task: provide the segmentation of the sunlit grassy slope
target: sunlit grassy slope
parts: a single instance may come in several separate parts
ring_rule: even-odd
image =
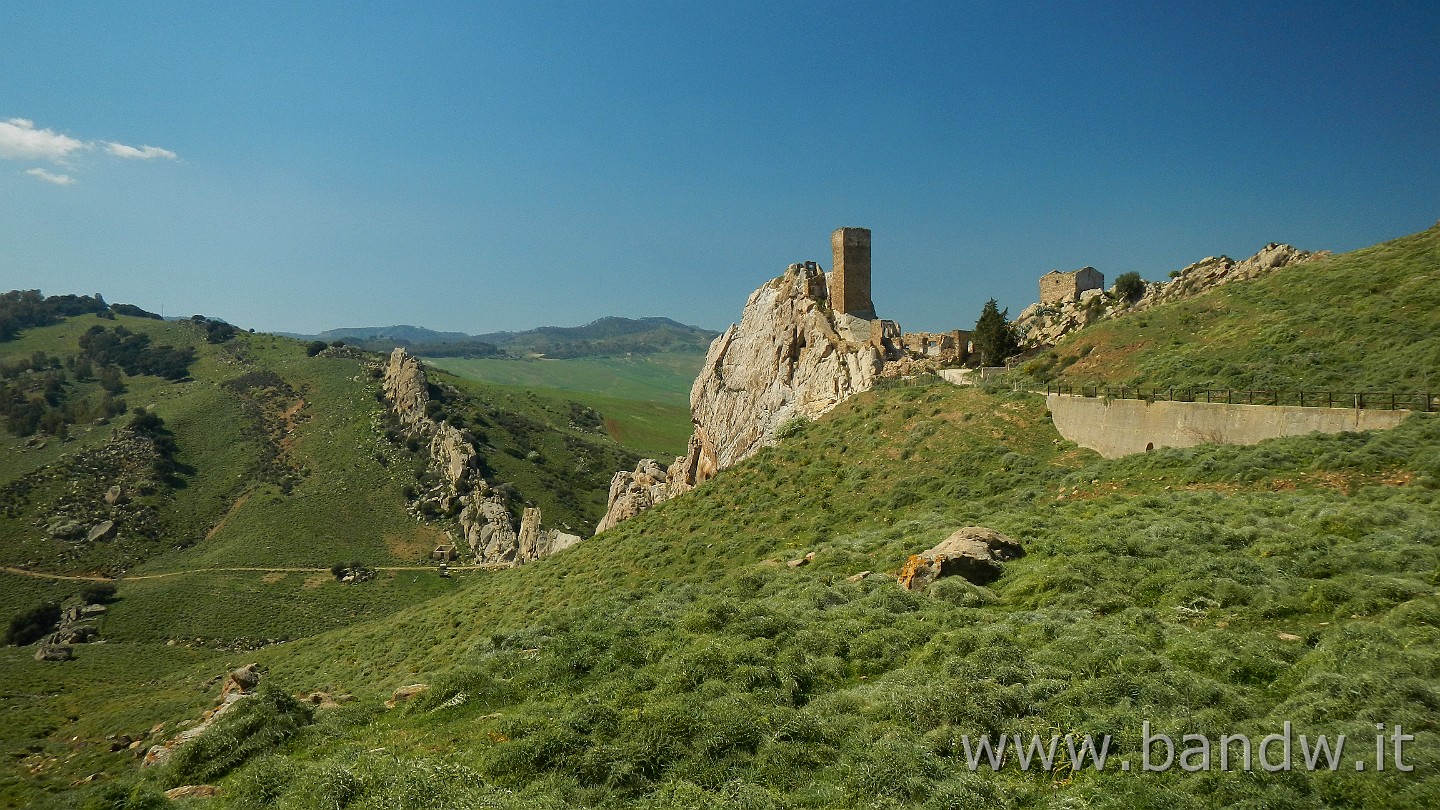
[[[252,653],[157,659],[148,675],[105,685],[135,699],[101,698],[99,682],[80,679],[62,697],[27,697],[41,756],[68,757],[70,739],[174,720],[207,704],[206,677],[253,658],[287,691],[327,689],[358,696],[282,741],[289,715],[259,708],[246,722],[276,730],[276,741],[217,778],[231,806],[1031,807],[1036,806],[1428,807],[1440,800],[1440,596],[1440,420],[1417,416],[1393,432],[1284,439],[1252,447],[1187,448],[1107,461],[1063,441],[1049,424],[1041,399],[932,385],[881,388],[850,400],[820,422],[696,489],[551,559],[511,571],[464,575],[435,597],[394,614]],[[1169,733],[1268,735],[1290,720],[1299,734],[1349,734],[1359,748],[1336,773],[1156,773],[1019,771],[1013,761],[998,774],[965,768],[961,736],[989,733],[1113,733],[1112,757],[1137,760],[1143,721]],[[901,592],[889,575],[911,554],[972,523],[1017,537],[1029,552],[987,589],[945,579],[923,594]],[[1413,773],[1354,771],[1353,759],[1372,751],[1375,722],[1404,725]],[[10,796],[66,789],[77,765],[64,762],[34,776],[11,770]],[[136,789],[127,756],[86,750],[83,767],[121,776],[87,795]],[[106,627],[117,633],[153,599],[141,582],[126,584]],[[148,776],[136,795],[215,772],[204,758]],[[51,669],[9,649],[0,663],[20,683],[39,683]],[[407,707],[385,712],[379,705],[394,687],[418,681],[432,689]],[[114,648],[80,666],[132,673],[133,661]],[[94,702],[84,719],[65,719],[64,705]],[[112,647],[149,649],[142,632]],[[815,562],[795,569],[783,564],[812,550]],[[333,598],[371,599],[362,587]]]
[[[0,564],[57,576],[122,574],[120,599],[100,622],[103,643],[82,646],[75,662],[28,670],[34,648],[4,648],[0,661],[0,748],[8,753],[0,767],[0,805],[27,806],[35,798],[26,780],[57,765],[24,761],[25,751],[58,729],[85,738],[97,717],[140,734],[127,720],[179,697],[186,715],[207,698],[181,669],[198,660],[205,670],[220,666],[221,649],[238,650],[295,639],[387,614],[452,589],[428,569],[429,550],[446,539],[444,524],[417,521],[406,509],[406,491],[425,469],[425,449],[387,440],[378,379],[355,357],[308,357],[303,342],[249,333],[212,346],[196,324],[120,317],[113,322],[86,315],[0,343],[0,364],[42,353],[62,358],[76,354],[79,335],[96,324],[150,334],[156,344],[193,347],[199,352],[188,381],[175,383],[148,376],[126,377],[123,395],[132,413],[72,426],[69,438],[0,436]],[[483,437],[481,450],[490,480],[515,486],[518,502],[541,505],[548,525],[588,534],[604,508],[604,487],[616,468],[633,465],[635,457],[606,438],[598,425],[576,424],[582,405],[485,387],[437,372],[433,380],[447,390],[447,406]],[[125,515],[151,510],[155,531],[142,536],[122,517],[119,538],[90,544],[53,540],[44,531],[54,504],[77,499],[98,506],[109,482],[93,476],[87,454],[104,448],[141,406],[159,415],[175,440],[182,472],[171,486],[133,493]],[[43,603],[71,600],[86,582],[0,572],[0,621]],[[359,590],[336,583],[329,566],[354,560],[370,566],[392,566]],[[241,383],[257,379],[286,390],[262,408],[252,407],[254,389]],[[101,752],[66,752],[62,769],[85,768]],[[66,384],[76,398],[98,394],[98,384],[70,376]]]
[[[1393,391],[1440,391],[1440,227],[1364,249],[1276,271],[1253,281],[1227,285],[1195,298],[1106,321],[1076,332],[1027,368],[1045,378],[1057,377],[1065,382],[1274,390]]]
[[[612,439],[643,454],[664,458],[683,454],[691,429],[689,413],[689,392],[704,358],[703,353],[679,352],[591,358],[518,360],[504,359],[430,358],[427,362],[463,377],[583,402],[601,412]]]

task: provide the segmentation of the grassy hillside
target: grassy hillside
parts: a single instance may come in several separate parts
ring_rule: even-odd
[[[1093,325],[1065,339],[1051,352],[1027,365],[1028,370],[1043,378],[1057,378],[1065,382],[1275,390],[1396,391],[1440,391],[1440,225],[1423,232],[1361,250],[1287,268],[1251,281],[1223,286],[1201,296]]]
[[[614,440],[642,454],[663,459],[683,454],[690,433],[689,392],[705,356],[702,352],[660,353],[625,356],[561,359],[426,358],[426,362],[466,378],[582,402],[603,414],[607,431]]]
[[[103,740],[68,750],[55,761],[34,754],[47,734],[66,729],[83,739],[102,722],[142,735],[128,720],[167,705],[186,715],[206,700],[187,667],[198,662],[202,672],[224,666],[224,656],[293,640],[394,612],[454,589],[456,582],[434,576],[428,551],[446,539],[446,521],[419,521],[407,511],[407,497],[425,468],[425,449],[387,438],[378,380],[364,357],[309,355],[301,341],[220,329],[214,323],[82,314],[49,325],[28,326],[0,344],[0,363],[9,413],[42,412],[46,422],[6,421],[0,436],[0,567],[0,621],[49,602],[70,604],[94,574],[121,575],[119,598],[97,622],[102,643],[77,645],[76,660],[29,670],[35,647],[5,647],[0,658],[0,713],[8,720],[0,732],[0,806],[29,806],[31,777],[55,767],[85,769],[110,752]],[[547,525],[586,533],[599,520],[610,475],[636,458],[606,438],[598,414],[577,403],[491,389],[437,372],[432,379],[447,393],[446,409],[478,438],[487,478],[513,486],[518,503],[542,507]],[[118,326],[134,351],[118,359],[190,358],[175,380],[83,359],[82,345],[96,327],[113,336]],[[375,580],[353,587],[337,582],[329,567],[354,560],[379,569]],[[108,519],[117,525],[114,538],[86,541],[84,532]],[[117,413],[92,419],[104,395],[124,404]],[[136,438],[137,429],[167,440],[171,450]],[[76,524],[79,536],[55,536],[54,526]],[[124,495],[113,505],[104,498],[117,482]]]
[[[1033,806],[1429,807],[1440,801],[1440,595],[1440,420],[1417,416],[1393,432],[1284,439],[1252,447],[1191,448],[1107,461],[1059,439],[1036,396],[1001,395],[937,384],[883,388],[852,399],[818,423],[683,496],[551,559],[511,571],[467,575],[424,603],[308,638],[239,655],[163,647],[131,628],[156,598],[145,581],[124,583],[103,632],[127,636],[68,670],[30,660],[23,650],[0,650],[12,745],[29,740],[33,751],[9,760],[0,795],[29,799],[148,795],[169,785],[218,780],[228,806],[1028,807]],[[245,754],[235,763],[213,747],[139,782],[130,754],[103,752],[103,735],[193,716],[212,700],[211,675],[253,659],[288,693],[324,689],[357,696],[295,731],[297,713],[273,695],[242,719],[250,737],[216,735]],[[1297,734],[1350,734],[1352,749],[1338,772],[1139,773],[1139,734],[1145,720],[1168,734],[1270,734],[1290,720]],[[1022,541],[1029,552],[987,589],[943,579],[923,595],[902,592],[890,577],[907,556],[970,524],[988,525]],[[968,770],[963,735],[1112,733],[1107,770]],[[1400,724],[1417,737],[1404,751],[1415,772],[1355,772],[1352,760],[1373,755],[1374,723]],[[378,705],[395,687],[418,681],[432,688],[409,705],[387,712]],[[72,781],[99,770],[100,783],[72,790]],[[795,569],[783,564],[812,550],[815,562]],[[57,671],[67,680],[62,694],[46,692]],[[1118,758],[1135,760],[1136,773],[1117,772]],[[270,744],[241,744],[266,728]]]

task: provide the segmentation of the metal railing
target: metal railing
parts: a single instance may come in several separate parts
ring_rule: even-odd
[[[1427,392],[1410,393],[1361,391],[1349,392],[1270,389],[1222,389],[1146,386],[1119,386],[1052,384],[1046,386],[1046,393],[1097,398],[1255,405],[1369,409],[1384,410],[1440,411],[1440,395]]]

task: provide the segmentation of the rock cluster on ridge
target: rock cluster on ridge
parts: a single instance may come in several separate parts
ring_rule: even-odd
[[[579,536],[541,527],[539,508],[526,508],[519,527],[511,514],[504,495],[479,475],[479,460],[474,447],[457,427],[427,416],[431,388],[420,361],[401,348],[394,349],[383,372],[382,389],[391,408],[408,436],[428,439],[429,466],[439,482],[419,498],[433,503],[438,514],[458,513],[459,529],[477,564],[516,565],[547,556],[581,541]]]
[[[1277,269],[1320,259],[1330,255],[1328,251],[1309,252],[1284,244],[1270,243],[1248,259],[1236,261],[1226,256],[1208,257],[1175,272],[1169,281],[1147,283],[1141,296],[1133,302],[1121,303],[1113,292],[1107,298],[1101,290],[1086,291],[1076,300],[1051,305],[1031,304],[1016,318],[1014,325],[1025,349],[1054,345],[1066,336],[1092,323],[1144,310],[1154,306],[1196,296],[1216,287],[1236,281],[1252,279]],[[1091,302],[1098,298],[1103,307]]]

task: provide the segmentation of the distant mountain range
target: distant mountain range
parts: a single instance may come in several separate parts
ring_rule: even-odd
[[[548,326],[520,332],[505,331],[474,335],[458,332],[445,332],[409,325],[336,328],[313,335],[283,333],[291,337],[330,342],[338,340],[367,350],[384,351],[401,345],[413,354],[434,357],[529,357],[537,355],[554,358],[692,351],[705,351],[718,333],[660,317],[634,318],[612,317],[601,318],[583,326],[565,327]]]

